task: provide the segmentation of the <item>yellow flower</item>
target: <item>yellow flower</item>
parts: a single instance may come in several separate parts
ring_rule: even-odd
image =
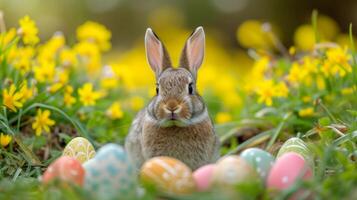
[[[107,109],[106,114],[108,116],[112,119],[119,119],[123,117],[124,113],[122,110],[120,103],[120,102],[116,101],[118,102],[115,102]]]
[[[58,32],[52,36],[50,40],[48,40],[45,44],[41,45],[38,49],[38,53],[37,60],[38,60],[40,64],[52,62],[55,62],[55,60],[59,50],[60,49],[65,45],[65,39],[62,33],[58,33]]]
[[[297,48],[298,48],[304,51],[310,51],[314,48],[315,42],[315,33],[313,27],[310,25],[302,25],[298,27],[294,34],[294,42]]]
[[[33,57],[35,53],[35,49],[34,48],[30,46],[25,46],[27,47],[13,48],[12,50],[9,57],[9,62],[13,64],[14,68],[18,70],[23,74],[28,73],[31,69],[31,62]]]
[[[314,115],[314,109],[311,107],[310,107],[303,109],[299,110],[298,114],[299,114],[300,117],[310,117]]]
[[[260,21],[254,20],[248,20],[246,21],[240,25],[237,31],[237,38],[241,45],[247,48],[259,48],[268,49],[273,47],[273,44],[271,38],[270,38],[268,33],[263,31],[263,25]]]
[[[57,82],[59,83],[55,83],[49,86],[47,89],[50,93],[54,93],[61,89],[64,85],[62,84],[64,83]]]
[[[348,73],[352,72],[352,68],[349,62],[351,58],[351,55],[347,52],[347,48],[344,48],[338,47],[336,48],[331,48],[326,51],[326,55],[327,59],[325,61],[322,66],[322,72],[323,72],[325,76],[331,76],[338,75],[342,77],[343,77]]]
[[[5,147],[11,142],[12,138],[10,135],[6,135],[5,133],[5,135],[2,133],[1,132],[0,138],[0,142],[1,146]]]
[[[71,107],[73,103],[74,104],[76,102],[76,98],[72,96],[73,91],[73,87],[68,85],[68,86],[65,87],[64,102],[64,103],[67,107]]]
[[[30,17],[26,15],[26,16],[19,20],[19,23],[20,27],[18,31],[18,32],[22,38],[24,44],[33,45],[37,44],[39,41],[39,39],[37,35],[38,34],[38,30],[35,23]]]
[[[1,33],[0,36],[0,46],[5,47],[16,37],[16,30],[15,28],[11,28],[11,29],[4,33]]]
[[[348,88],[344,88],[341,90],[341,94],[346,95],[348,95],[353,94],[354,90],[353,87],[346,87]]]
[[[50,82],[54,79],[55,73],[55,63],[53,62],[45,62],[38,66],[36,66],[34,67],[34,71],[35,79],[40,82]]]
[[[232,121],[232,115],[231,117],[230,113],[226,112],[220,112],[216,114],[215,120],[217,124],[220,124]]]
[[[19,92],[22,96],[21,101],[23,103],[32,98],[33,97],[36,90],[35,86],[33,84],[33,86],[29,88],[27,82],[27,80],[25,80],[21,83],[21,87]]]
[[[304,96],[303,95],[302,100],[304,103],[308,103],[312,101],[312,98],[309,96]]]
[[[144,99],[142,97],[138,96],[135,96],[131,98],[130,101],[131,108],[135,111],[137,111],[141,109],[144,105]]]
[[[77,37],[79,41],[87,41],[92,42],[98,46],[101,51],[108,51],[111,47],[110,41],[111,37],[111,32],[104,26],[98,23],[91,21],[87,21],[87,22],[80,26],[77,30]]]
[[[85,41],[84,41],[75,45],[74,48],[75,52],[79,54],[81,58],[81,59],[87,68],[87,69],[90,74],[94,74],[97,72],[101,65],[101,57],[100,52],[98,48],[95,44]]]
[[[61,51],[60,56],[60,61],[63,66],[76,66],[77,64],[77,55],[75,51],[71,49],[65,49]]]
[[[35,130],[35,134],[38,136],[39,136],[43,133],[41,132],[49,133],[50,131],[50,127],[54,125],[55,123],[55,121],[49,118],[51,113],[49,110],[44,110],[43,113],[41,109],[38,109],[37,114],[36,118],[35,116],[35,120],[32,124],[32,128]]]
[[[12,84],[9,90],[5,88],[3,91],[3,105],[4,105],[10,109],[15,112],[17,111],[17,108],[21,108],[23,105],[21,101],[21,99],[23,96],[20,92],[16,92],[16,88],[15,85]]]
[[[82,86],[82,87],[78,89],[79,99],[81,103],[85,106],[91,106],[95,105],[97,98],[98,100],[101,96],[101,94],[99,92],[93,91],[93,86],[91,83],[87,83]]]

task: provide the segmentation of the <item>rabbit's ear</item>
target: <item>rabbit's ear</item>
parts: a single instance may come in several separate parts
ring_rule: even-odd
[[[152,30],[151,28],[148,28],[146,32],[145,39],[146,56],[149,64],[157,76],[165,69],[171,67],[171,64],[169,56],[163,44],[162,43]]]
[[[200,26],[193,32],[187,41],[183,50],[180,61],[180,67],[187,68],[195,77],[197,73],[197,71],[203,62],[205,47],[205,34],[202,26]]]

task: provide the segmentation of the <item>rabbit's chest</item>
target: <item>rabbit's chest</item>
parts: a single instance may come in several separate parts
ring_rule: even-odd
[[[192,127],[186,127],[184,128],[180,127],[160,128],[154,125],[148,124],[144,125],[143,130],[143,137],[142,144],[144,157],[147,159],[158,156],[168,156],[176,158],[182,161],[188,165],[193,169],[205,164],[210,163],[213,157],[216,138],[213,128],[210,122],[203,122],[200,124],[198,124]]]

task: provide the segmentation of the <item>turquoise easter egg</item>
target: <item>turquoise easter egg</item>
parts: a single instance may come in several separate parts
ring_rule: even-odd
[[[241,153],[240,156],[242,158],[248,163],[256,170],[263,182],[265,182],[270,170],[274,163],[274,157],[269,153],[261,149],[257,148],[248,148]]]
[[[310,167],[312,167],[314,166],[313,155],[311,151],[306,144],[302,139],[295,137],[292,138],[288,139],[282,146],[278,152],[277,157],[278,158],[282,156],[284,154],[290,152],[294,152],[301,155],[308,163]]]
[[[136,174],[134,170],[132,162],[129,159],[126,153],[122,147],[116,144],[107,144],[100,149],[94,158],[84,163],[84,168],[86,172],[85,179],[84,188],[88,191],[98,199],[116,199],[119,197],[129,197],[135,195],[136,187]]]

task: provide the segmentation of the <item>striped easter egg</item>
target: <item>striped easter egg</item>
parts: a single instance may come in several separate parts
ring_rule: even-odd
[[[288,139],[282,146],[278,152],[277,157],[278,158],[282,156],[284,154],[290,152],[294,152],[301,155],[308,163],[310,167],[312,167],[314,166],[313,157],[312,153],[305,142],[302,139],[295,137]]]
[[[194,180],[191,169],[182,162],[176,159],[168,157],[162,156],[164,157],[156,157],[149,160],[142,166],[140,174],[140,178],[143,184],[147,186],[149,185],[155,187],[162,192],[169,194],[178,195],[182,195],[192,193],[196,189]]]
[[[66,145],[66,146],[63,152],[63,156],[68,156],[76,159],[82,164],[87,161],[94,157],[96,153],[93,146],[86,138],[81,137],[77,137],[73,139]]]

